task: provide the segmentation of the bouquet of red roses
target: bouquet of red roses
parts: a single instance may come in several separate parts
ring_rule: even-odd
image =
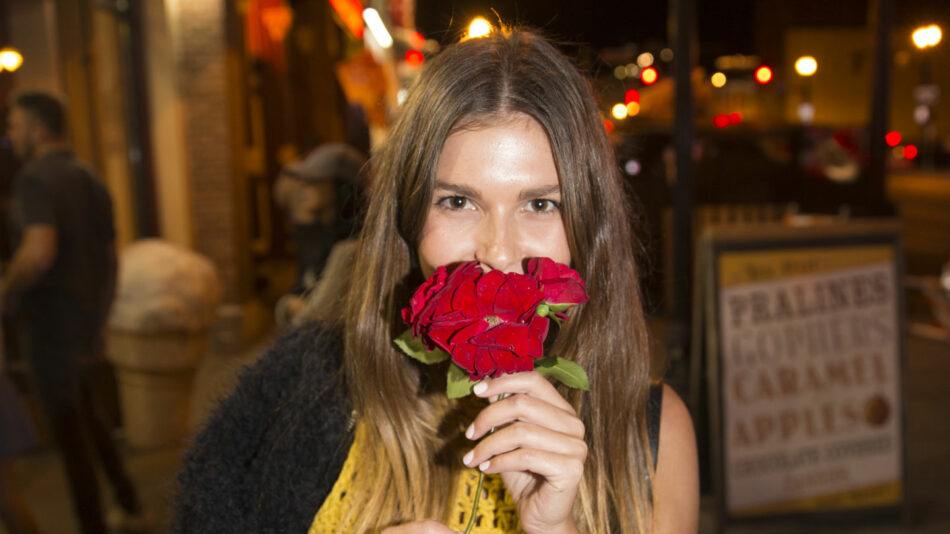
[[[415,292],[408,307],[402,310],[402,318],[410,328],[394,341],[410,357],[428,364],[436,363],[452,358],[448,373],[447,392],[449,398],[458,398],[469,394],[473,385],[484,377],[496,377],[502,374],[536,370],[569,386],[588,390],[587,373],[576,363],[554,356],[543,356],[543,346],[552,319],[559,323],[568,320],[567,309],[588,301],[584,284],[577,272],[548,258],[534,258],[528,261],[526,274],[493,271],[483,272],[476,261],[463,263],[450,272],[445,266],[440,267]]]

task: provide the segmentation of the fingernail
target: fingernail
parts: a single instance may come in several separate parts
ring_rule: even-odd
[[[475,429],[474,428],[474,424],[471,424],[467,429],[465,432],[465,436],[469,439],[473,439]]]
[[[486,391],[488,386],[485,382],[480,382],[473,387],[473,391],[476,395],[480,395]]]
[[[490,461],[485,461],[479,465],[479,470],[481,470],[483,472],[487,470],[490,464]]]
[[[468,465],[472,461],[474,453],[473,449],[472,451],[467,452],[463,458],[463,464]]]

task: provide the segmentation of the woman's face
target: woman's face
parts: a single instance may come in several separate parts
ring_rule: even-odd
[[[440,265],[477,260],[485,270],[523,273],[523,259],[547,256],[560,263],[570,264],[571,258],[561,213],[561,198],[558,176],[548,139],[541,126],[531,118],[519,114],[491,126],[457,131],[446,140],[438,164],[433,194],[419,242],[418,253],[423,274],[428,277]]]

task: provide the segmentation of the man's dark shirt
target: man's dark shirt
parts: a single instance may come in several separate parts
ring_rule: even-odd
[[[115,235],[111,200],[107,191],[93,173],[76,160],[70,151],[51,152],[23,166],[14,181],[13,221],[17,241],[21,240],[23,230],[29,225],[44,224],[54,226],[57,237],[57,250],[54,263],[35,285],[26,290],[20,300],[21,315],[29,322],[42,321],[52,328],[58,328],[64,320],[83,337],[93,341],[99,336],[110,303],[106,302],[112,267],[112,248]]]

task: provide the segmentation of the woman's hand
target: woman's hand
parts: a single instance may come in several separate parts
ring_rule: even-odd
[[[477,396],[490,398],[493,402],[481,412],[466,432],[468,439],[481,440],[462,460],[467,466],[479,468],[486,473],[501,473],[507,489],[517,506],[522,527],[525,533],[548,533],[577,532],[571,513],[582,477],[587,453],[584,425],[571,406],[546,379],[536,372],[525,372],[488,379],[476,385],[473,391]],[[494,400],[505,393],[509,396],[500,400]]]
[[[433,520],[428,520],[409,523],[384,529],[381,534],[460,534],[457,532],[447,527],[443,524]]]

